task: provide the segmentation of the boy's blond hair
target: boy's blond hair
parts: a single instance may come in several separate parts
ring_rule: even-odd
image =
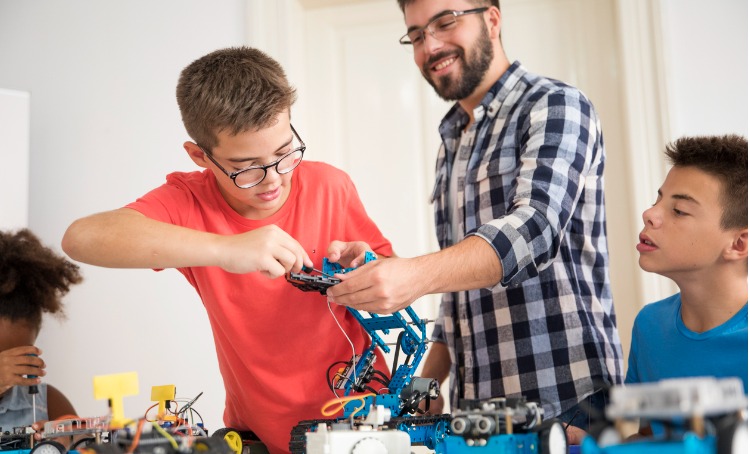
[[[284,70],[278,62],[261,51],[250,47],[237,47],[217,50],[194,61],[181,72],[176,91],[177,99],[185,128],[192,139],[208,152],[218,144],[218,132],[226,131],[233,135],[243,132],[261,129],[271,126],[279,114],[290,109],[296,98],[295,89],[289,85]]]

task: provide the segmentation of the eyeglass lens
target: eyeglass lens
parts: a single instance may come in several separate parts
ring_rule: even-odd
[[[266,177],[267,168],[251,168],[237,174],[235,178],[235,183],[237,186],[247,188],[258,184]],[[284,156],[277,162],[269,167],[274,167],[279,174],[284,174],[289,172],[298,166],[302,159],[303,154],[303,150],[297,149]]]
[[[452,14],[447,14],[433,20],[422,30],[414,30],[408,34],[409,40],[414,44],[418,44],[422,42],[424,37],[424,33],[430,33],[431,36],[439,40],[445,37],[445,34],[451,30],[455,25],[457,21],[455,16]]]

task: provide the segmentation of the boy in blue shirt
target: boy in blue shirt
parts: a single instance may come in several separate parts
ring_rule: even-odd
[[[651,382],[668,378],[696,376],[737,377],[743,380],[746,395],[748,387],[748,316],[747,311],[748,289],[748,197],[748,146],[746,138],[734,135],[682,138],[667,146],[666,155],[673,166],[660,189],[655,203],[643,213],[644,227],[640,234],[637,249],[640,254],[639,263],[644,271],[654,272],[672,279],[680,289],[680,293],[645,306],[636,317],[625,383]]]

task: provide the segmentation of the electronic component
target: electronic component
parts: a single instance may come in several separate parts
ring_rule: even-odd
[[[352,397],[353,393],[370,392],[359,401],[350,401],[344,405],[343,417],[338,420],[303,420],[292,430],[290,448],[291,453],[313,452],[306,448],[307,439],[305,435],[324,424],[330,428],[311,437],[322,446],[328,446],[332,449],[339,449],[338,443],[348,446],[341,449],[354,449],[351,443],[368,437],[360,433],[354,433],[354,425],[363,418],[367,418],[372,408],[384,407],[392,415],[386,427],[373,426],[373,431],[402,432],[407,435],[412,445],[424,445],[431,450],[446,435],[448,416],[423,416],[419,406],[425,400],[436,399],[439,393],[439,385],[435,379],[415,377],[414,374],[427,348],[426,320],[419,318],[410,306],[393,314],[385,315],[361,312],[351,308],[346,308],[367,332],[371,340],[370,345],[351,359],[342,363],[346,366],[331,378],[330,371],[335,365],[328,368],[331,390],[344,390],[344,396]],[[340,282],[334,275],[347,273],[357,268],[345,268],[324,258],[322,269],[317,276],[300,273],[291,273],[286,277],[289,282],[304,291],[318,291],[324,295],[327,288]],[[392,333],[399,333],[390,376],[374,368],[377,348],[388,354],[392,347],[380,336]],[[339,422],[349,424],[348,432],[337,432],[329,429]],[[376,260],[376,256],[368,252],[365,257],[365,263]],[[382,434],[377,437],[402,438],[402,435]],[[373,452],[381,452],[374,447],[377,443],[371,440],[367,444],[373,444]],[[360,445],[359,450],[365,449],[365,445]],[[400,353],[403,359],[399,361]]]
[[[565,432],[561,423],[555,419],[542,422],[543,409],[533,402],[528,402],[524,399],[495,398],[484,400],[465,400],[460,403],[461,409],[454,412],[450,422],[450,433],[436,447],[436,454],[454,454],[479,451],[484,452],[566,454],[568,446]]]
[[[329,261],[327,258],[323,258],[323,267],[322,271],[312,267],[302,267],[302,273],[287,273],[286,280],[293,285],[303,291],[316,291],[324,295],[326,294],[326,289],[341,282],[340,279],[334,277],[334,274],[345,274],[357,268],[354,267],[348,268],[343,267],[338,263]],[[377,259],[374,253],[367,251],[365,254],[364,264]],[[319,273],[317,275],[309,274],[313,272]]]

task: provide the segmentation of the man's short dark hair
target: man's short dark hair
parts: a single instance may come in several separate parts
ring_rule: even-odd
[[[477,7],[486,6],[494,6],[500,9],[499,0],[470,0],[468,1]],[[411,4],[417,0],[397,0],[400,8],[403,13],[405,11],[405,7]]]

